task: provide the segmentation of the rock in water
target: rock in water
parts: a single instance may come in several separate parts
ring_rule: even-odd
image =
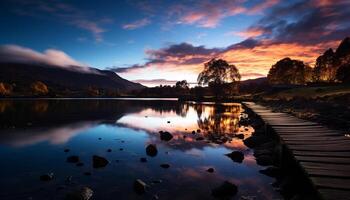
[[[82,187],[80,188],[79,188],[74,191],[71,191],[73,192],[67,194],[65,200],[90,200],[93,195],[93,190],[88,187]]]
[[[174,136],[170,133],[166,131],[164,132],[160,132],[160,139],[166,141],[170,141],[173,137]]]
[[[40,176],[40,180],[43,181],[50,181],[54,179],[54,174],[53,173],[50,173]]]
[[[109,162],[108,160],[103,157],[102,157],[95,155],[93,157],[93,167],[96,168],[101,168],[106,166]]]
[[[233,184],[228,181],[225,181],[222,185],[217,188],[213,189],[212,192],[212,196],[216,197],[217,198],[224,199],[228,199],[236,194],[238,190],[236,185]]]
[[[235,134],[235,138],[236,137],[240,139],[244,139],[244,134]]]
[[[147,162],[147,159],[143,157],[141,159],[140,157],[140,162]]]
[[[171,166],[168,164],[162,164],[159,166],[165,169],[169,168]]]
[[[80,159],[79,158],[78,156],[71,156],[67,157],[66,161],[70,163],[78,163]]]
[[[145,193],[147,188],[147,184],[141,180],[139,179],[138,179],[134,181],[134,185],[133,186],[136,193],[141,194]]]
[[[214,172],[214,169],[213,168],[209,168],[208,167],[207,172],[212,173]]]
[[[146,153],[148,156],[155,157],[157,155],[158,151],[156,145],[152,144],[149,144],[146,148]]]
[[[242,163],[242,162],[244,159],[244,154],[242,152],[238,151],[234,151],[228,154],[224,154],[227,156],[235,162]]]

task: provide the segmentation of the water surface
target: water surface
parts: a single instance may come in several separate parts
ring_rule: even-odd
[[[238,194],[232,199],[271,199],[280,197],[269,184],[275,180],[259,173],[261,167],[257,165],[252,150],[246,147],[241,139],[232,136],[236,133],[242,133],[246,139],[255,130],[251,127],[240,126],[239,121],[241,117],[246,117],[240,104],[182,103],[169,100],[97,100],[46,100],[0,100],[0,158],[2,158],[0,176],[0,199],[62,199],[71,188],[82,185],[90,187],[94,192],[93,199],[151,199],[156,195],[161,199],[212,199],[211,190],[227,180],[238,186]],[[133,189],[134,179],[140,179],[150,185],[147,194],[137,195]],[[97,169],[92,168],[92,155],[104,156],[110,162],[106,167]],[[237,150],[242,151],[245,157],[242,163],[234,162],[224,154]],[[146,154],[145,147],[149,144],[156,144],[158,152],[154,158]],[[161,141],[158,131],[169,131],[174,137],[169,141]],[[67,156],[78,155],[84,166],[66,162]],[[54,173],[54,180],[47,182],[40,181],[39,176],[50,172]],[[159,166],[163,164],[169,164],[171,168],[165,169]],[[146,163],[140,162],[141,157],[148,158]],[[214,168],[214,173],[207,172],[207,168]],[[73,177],[70,182],[65,181],[69,176]],[[63,152],[68,148],[70,152]],[[90,172],[90,176],[84,174]]]

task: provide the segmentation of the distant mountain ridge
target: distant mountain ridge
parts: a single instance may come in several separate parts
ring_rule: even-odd
[[[56,93],[60,93],[63,91],[69,91],[77,93],[85,91],[90,88],[106,93],[106,92],[115,93],[121,93],[133,90],[138,90],[146,87],[140,84],[132,82],[122,78],[114,72],[107,70],[101,70],[94,68],[88,68],[89,70],[85,72],[80,70],[80,67],[71,66],[67,67],[63,67],[34,63],[36,64],[13,63],[0,63],[0,82],[12,85],[14,93],[25,94],[30,90],[30,85],[34,82],[39,81],[44,83],[52,92],[52,90]]]

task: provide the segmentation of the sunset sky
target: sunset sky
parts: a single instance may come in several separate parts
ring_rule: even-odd
[[[79,0],[71,1],[47,0],[2,0],[0,8],[0,62],[12,57],[22,61],[38,60],[60,66],[78,65],[113,70],[124,78],[140,82],[146,85],[161,84],[172,84],[176,81],[185,79],[189,82],[196,82],[197,76],[203,67],[203,63],[214,57],[223,58],[238,67],[244,79],[266,76],[270,66],[285,57],[303,60],[312,66],[317,56],[329,48],[335,48],[343,38],[350,35],[350,0],[320,0],[298,1],[266,0],[202,0],[174,1],[166,0],[138,1],[134,0],[106,1]]]

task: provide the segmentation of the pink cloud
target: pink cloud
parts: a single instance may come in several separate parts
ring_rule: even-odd
[[[132,30],[146,26],[150,24],[152,22],[149,19],[145,18],[144,19],[138,20],[131,23],[125,24],[121,27],[124,29],[128,30]]]

